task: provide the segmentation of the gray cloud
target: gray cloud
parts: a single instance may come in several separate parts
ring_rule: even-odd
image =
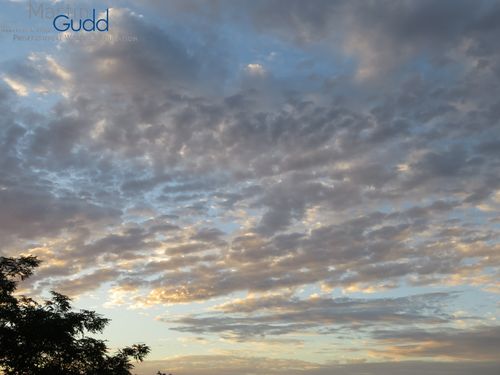
[[[442,324],[451,320],[451,317],[441,310],[445,300],[452,296],[442,293],[390,299],[362,299],[313,297],[307,300],[301,300],[288,295],[278,296],[270,296],[257,299],[252,298],[222,305],[218,308],[225,316],[189,316],[172,320],[167,317],[161,319],[166,322],[170,322],[178,325],[174,329],[184,332],[190,332],[198,334],[213,333],[235,337],[239,340],[248,340],[255,336],[278,335],[310,331],[329,333],[344,327],[351,329],[358,327],[368,328],[373,325],[379,325],[390,324],[394,326],[401,325],[426,324]],[[252,314],[248,316],[240,316],[239,313]],[[432,309],[432,316],[427,312]]]
[[[425,331],[421,330],[385,331],[380,331],[375,334],[375,338],[379,340],[383,346],[385,344],[390,347],[386,350],[390,355],[410,357],[430,357],[453,358],[459,360],[467,359],[488,361],[497,359],[497,348],[500,341],[500,328],[497,326],[482,326],[469,329],[451,329],[444,331],[429,330]]]
[[[244,373],[257,375],[265,371],[272,374],[321,375],[346,375],[363,373],[369,375],[379,375],[395,373],[402,375],[418,375],[424,372],[428,374],[451,375],[468,375],[475,372],[487,375],[496,375],[498,370],[499,362],[457,362],[453,363],[439,362],[406,361],[400,362],[319,365],[315,363],[303,361],[255,357],[215,356],[186,356],[163,361],[147,361],[137,367],[140,374],[147,374],[160,368],[173,373],[187,373],[197,375],[206,375]]]
[[[63,43],[51,55],[41,52],[1,64],[2,76],[25,84],[28,97],[20,97],[8,80],[0,82],[0,229],[2,254],[35,253],[46,261],[33,285],[36,290],[58,286],[75,296],[105,284],[141,291],[130,300],[146,305],[186,303],[233,296],[238,292],[287,292],[281,297],[264,298],[244,306],[227,306],[208,315],[180,318],[185,330],[245,336],[313,330],[334,322],[382,325],[397,322],[450,323],[442,311],[425,311],[425,303],[392,298],[302,301],[291,296],[303,287],[375,292],[423,286],[445,290],[466,285],[476,290],[499,291],[498,210],[500,202],[498,105],[500,57],[497,51],[499,6],[493,2],[445,1],[322,2],[318,1],[195,2],[149,2],[143,16],[125,9],[115,9],[113,33],[134,34],[138,42]],[[439,337],[404,337],[418,347],[426,339],[436,339],[442,354],[464,352],[457,332]],[[234,30],[234,41],[243,35],[262,42],[262,52],[242,54],[219,26]],[[147,10],[171,20],[177,16],[193,25],[192,34],[175,33],[168,23],[152,25]],[[255,78],[249,73],[247,64],[259,62],[267,73]],[[393,367],[383,364],[358,367],[376,374]],[[410,357],[433,354],[425,348],[399,352]],[[399,373],[415,371],[416,363],[403,364]],[[438,372],[457,370],[451,365],[435,365]],[[484,337],[471,331],[470,347]]]

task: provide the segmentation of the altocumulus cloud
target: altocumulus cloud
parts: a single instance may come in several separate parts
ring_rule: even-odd
[[[499,141],[500,5],[490,1],[234,1],[206,2],[192,0],[113,4],[111,34],[132,34],[138,39],[130,43],[111,38],[75,43],[65,41],[52,48],[33,45],[31,52],[0,61],[0,247],[2,255],[35,254],[45,263],[26,287],[39,294],[53,287],[76,297],[103,290],[107,305],[151,309],[169,332],[206,338],[206,347],[194,354],[163,352],[154,358],[177,354],[182,356],[143,366],[167,366],[177,373],[205,374],[264,373],[311,374],[393,373],[492,374],[499,368],[492,348],[498,347],[500,160]],[[267,358],[266,348],[276,342],[284,344],[283,358]],[[400,363],[345,363],[347,362],[412,360]],[[227,352],[226,342],[237,348]]]

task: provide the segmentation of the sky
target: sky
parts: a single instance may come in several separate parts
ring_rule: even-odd
[[[111,348],[146,342],[153,351],[136,372],[145,375],[161,370],[177,375],[272,374],[277,375],[498,374],[500,338],[500,25],[500,1],[479,0],[394,0],[354,1],[291,0],[46,1],[0,0],[0,256],[36,255],[44,263],[21,287],[24,294],[43,297],[52,289],[72,297],[77,308],[93,309],[112,320],[103,335]],[[99,18],[109,8],[108,31],[57,32],[52,26],[53,16],[61,13],[77,20],[95,9]]]

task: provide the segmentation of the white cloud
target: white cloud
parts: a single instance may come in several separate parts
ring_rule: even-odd
[[[29,93],[28,87],[19,81],[18,81],[7,76],[4,76],[3,79],[6,84],[19,96],[27,96]]]
[[[266,71],[262,65],[258,63],[251,63],[247,65],[245,69],[250,75],[261,76],[265,75],[266,73]]]

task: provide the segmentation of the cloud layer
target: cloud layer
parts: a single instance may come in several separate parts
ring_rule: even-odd
[[[185,308],[180,314],[159,314],[158,320],[178,332],[240,343],[273,340],[307,343],[309,335],[335,340],[341,335],[366,341],[361,351],[347,359],[398,359],[483,360],[485,364],[469,364],[493,373],[489,362],[496,358],[486,344],[498,341],[500,170],[499,86],[500,60],[498,49],[500,6],[492,1],[275,1],[178,1],[113,4],[111,38],[78,41],[66,40],[50,46],[34,45],[29,53],[0,61],[0,251],[2,255],[37,254],[45,263],[26,288],[37,294],[53,288],[76,297],[99,292],[106,296],[103,304],[144,309]],[[306,349],[298,362],[263,364],[279,373],[382,373],[396,365],[390,364],[323,367],[307,356],[329,360],[325,350]],[[191,362],[216,360],[228,374],[253,366],[237,353],[222,357],[189,357]],[[466,373],[464,366],[411,363],[399,366],[398,374],[413,374],[417,366],[432,366],[434,373]],[[181,363],[182,359],[169,361],[167,366],[198,374],[215,373]],[[474,310],[470,302],[475,293],[485,300]],[[204,305],[200,313],[189,313],[189,306]],[[119,41],[124,34],[135,36],[133,41]]]

